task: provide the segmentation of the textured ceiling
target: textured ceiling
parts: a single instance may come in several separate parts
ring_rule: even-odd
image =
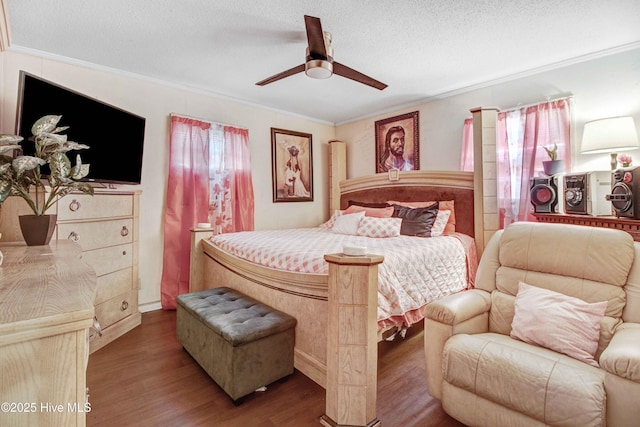
[[[566,63],[575,62],[611,51],[640,46],[640,1],[636,0],[468,0],[375,0],[323,0],[119,0],[99,1],[77,0],[5,0],[11,36],[11,50],[49,54],[120,70],[163,81],[336,124],[422,102],[451,93]],[[263,87],[256,86],[255,82],[304,62],[306,44],[304,14],[320,17],[324,29],[332,34],[335,60],[388,84],[388,89],[380,91],[335,75],[325,80],[313,80],[302,73]]]

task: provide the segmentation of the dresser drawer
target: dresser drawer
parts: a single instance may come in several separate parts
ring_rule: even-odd
[[[132,291],[119,295],[100,304],[96,305],[95,310],[95,315],[100,325],[103,330],[118,321],[128,316],[137,311],[137,291]]]
[[[130,217],[125,219],[87,222],[59,223],[57,227],[57,236],[58,240],[67,239],[77,243],[81,246],[84,251],[110,246],[114,246],[132,242],[133,238],[133,221]]]
[[[94,303],[97,305],[121,294],[123,294],[132,290],[133,286],[132,267],[99,276],[97,279],[97,291]]]
[[[119,194],[97,194],[93,196],[85,194],[71,194],[58,202],[58,210],[57,208],[58,221],[63,221],[85,219],[107,218],[125,216],[133,216],[133,198],[131,195]]]
[[[105,274],[131,267],[133,264],[133,244],[127,244],[92,250],[83,252],[81,256],[83,260],[93,267],[97,276],[101,276]]]

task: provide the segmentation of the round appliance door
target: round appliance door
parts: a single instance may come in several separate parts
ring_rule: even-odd
[[[556,200],[556,191],[550,186],[546,184],[537,184],[532,187],[530,191],[531,198],[531,202],[536,206],[540,206],[547,205],[555,200]]]
[[[614,209],[618,212],[622,213],[627,211],[631,208],[632,204],[632,190],[626,183],[622,182],[618,182],[613,185],[609,199],[611,202]]]
[[[565,190],[565,201],[568,206],[573,207],[578,207],[582,203],[583,199],[583,193],[582,189],[576,188],[570,188]]]

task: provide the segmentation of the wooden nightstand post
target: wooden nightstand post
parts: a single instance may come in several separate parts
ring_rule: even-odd
[[[339,254],[327,254],[324,259],[329,263],[330,276],[328,303],[328,326],[326,398],[326,408],[320,422],[327,427],[344,426],[379,426],[380,422],[376,416],[377,374],[377,320],[378,266],[383,261],[383,257],[378,255],[350,256]],[[333,269],[339,269],[335,274],[331,273]]]

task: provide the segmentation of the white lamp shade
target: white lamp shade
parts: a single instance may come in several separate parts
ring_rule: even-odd
[[[614,117],[587,122],[584,126],[581,148],[581,153],[586,154],[607,153],[637,149],[640,147],[634,121],[632,117]]]

